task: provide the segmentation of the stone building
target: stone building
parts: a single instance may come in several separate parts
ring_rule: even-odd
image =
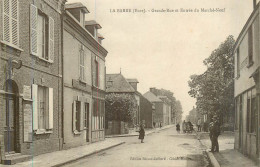
[[[63,107],[64,112],[63,116],[64,142],[64,148],[68,148],[83,145],[92,142],[103,140],[105,135],[104,129],[105,107],[104,99],[105,97],[105,59],[107,52],[101,44],[101,40],[98,35],[98,30],[102,27],[95,21],[85,21],[85,15],[89,13],[88,9],[80,3],[72,3],[65,6],[66,10],[64,14],[64,20],[63,39],[64,43],[63,50],[63,76],[64,81],[63,88]]]
[[[0,155],[3,163],[14,163],[31,156],[59,150],[62,148],[63,139],[62,132],[62,89],[61,46],[62,32],[61,27],[62,23],[61,14],[66,0],[0,0],[0,22],[1,26],[0,37],[0,79],[0,139]]]
[[[259,40],[260,34],[259,23],[259,2],[256,6],[256,2],[254,5],[254,9],[252,13],[244,26],[237,39],[235,44],[233,53],[235,60],[235,94],[235,149],[246,155],[252,159],[258,162],[260,144],[259,131],[259,108],[256,106],[259,106],[259,94],[260,90],[259,77],[260,45]]]

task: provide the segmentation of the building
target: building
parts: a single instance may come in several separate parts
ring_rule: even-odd
[[[143,96],[147,99],[153,104],[155,108],[153,121],[155,122],[157,128],[160,124],[161,122],[162,126],[169,125],[171,124],[171,103],[169,99],[165,96],[157,96],[153,93],[154,89],[155,88],[150,88],[150,91],[146,92]]]
[[[105,107],[104,99],[105,95],[105,58],[108,53],[102,45],[97,32],[101,27],[96,21],[85,21],[85,15],[89,13],[88,9],[80,3],[73,3],[71,4],[66,4],[65,7],[63,27],[63,97],[63,125],[64,141],[63,146],[65,149],[78,146],[97,141],[104,140],[104,129]]]
[[[140,92],[138,92],[137,88],[137,84],[139,83],[137,79],[127,79],[120,73],[118,74],[107,74],[106,77],[106,83],[107,88],[106,90],[107,94],[114,94],[123,95],[123,94],[132,96],[135,100],[136,106],[135,111],[132,117],[132,122],[126,126],[128,128],[125,132],[133,130],[135,131],[139,126],[140,123],[144,123],[146,128],[152,128],[153,117],[153,113],[152,104],[144,98]],[[120,133],[120,130],[109,130],[112,129],[117,129],[125,125],[115,125],[115,121],[113,120],[106,120],[106,124],[108,124],[107,129],[107,134],[110,134],[114,132],[116,133]],[[111,122],[114,121],[114,123]]]
[[[1,109],[0,116],[0,159],[4,163],[14,163],[11,159],[15,156],[17,161],[36,155],[59,150],[62,148],[63,139],[62,132],[62,93],[61,40],[62,32],[61,28],[62,22],[61,15],[66,0],[39,0],[35,1],[31,0],[1,0],[0,5],[1,10],[0,19],[1,28],[0,35],[0,43],[1,47],[0,56],[0,105]]]
[[[257,162],[259,155],[259,114],[259,96],[260,89],[259,80],[259,56],[260,52],[259,39],[260,35],[259,22],[259,3],[254,5],[254,9],[252,13],[246,23],[239,35],[236,41],[233,54],[235,59],[235,97],[235,149],[246,155]]]

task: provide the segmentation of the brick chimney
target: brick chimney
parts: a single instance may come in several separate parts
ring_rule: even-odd
[[[253,0],[253,9],[257,8],[256,7],[256,0]]]

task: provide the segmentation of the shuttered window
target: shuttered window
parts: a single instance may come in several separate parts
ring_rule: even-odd
[[[73,120],[73,132],[77,132],[76,133],[81,131],[84,130],[85,124],[84,126],[85,120],[85,107],[83,102],[79,101],[74,101],[73,104],[73,118],[72,116]]]
[[[20,47],[19,46],[19,1],[17,0],[3,0],[3,41],[4,41],[11,44],[12,45]]]
[[[53,88],[51,88],[40,86],[33,84],[32,87],[33,108],[33,130],[37,131],[38,130],[47,130],[53,129]]]
[[[43,59],[47,60],[52,63],[54,60],[54,35],[55,37],[54,30],[54,18],[50,17],[41,11],[37,9],[36,5],[31,4],[30,19],[30,26],[31,54],[32,54]]]

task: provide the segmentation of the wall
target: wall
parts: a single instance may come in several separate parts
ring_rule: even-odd
[[[20,69],[14,69],[14,74],[12,79],[17,83],[20,95],[19,100],[18,119],[18,134],[17,138],[18,152],[25,154],[31,154],[36,155],[59,150],[62,146],[62,139],[61,132],[62,128],[61,123],[61,91],[62,93],[61,84],[61,16],[52,6],[52,2],[48,4],[41,0],[37,1],[36,5],[39,9],[42,3],[44,7],[43,11],[54,19],[55,24],[54,29],[54,51],[55,55],[53,64],[40,59],[30,54],[30,21],[28,16],[30,16],[30,9],[31,0],[19,0],[19,37],[20,45],[18,50],[14,49],[2,44],[0,53],[1,60],[0,65],[0,86],[1,91],[4,90],[4,84],[6,76],[5,67],[7,64],[7,60],[11,57],[16,60],[21,60],[23,64]],[[37,84],[53,88],[54,102],[53,128],[53,132],[49,134],[33,134],[33,142],[24,142],[23,119],[23,105],[26,103],[32,105],[30,101],[23,99],[23,85],[30,86],[33,84]],[[5,106],[4,94],[0,95],[1,110],[3,111]],[[5,119],[0,119],[0,135],[4,133],[2,128],[5,123]],[[2,24],[2,1],[0,1],[0,7],[1,11],[0,18],[0,24]],[[1,112],[1,118],[5,118],[5,112]],[[0,36],[2,41],[2,31],[0,31]]]

